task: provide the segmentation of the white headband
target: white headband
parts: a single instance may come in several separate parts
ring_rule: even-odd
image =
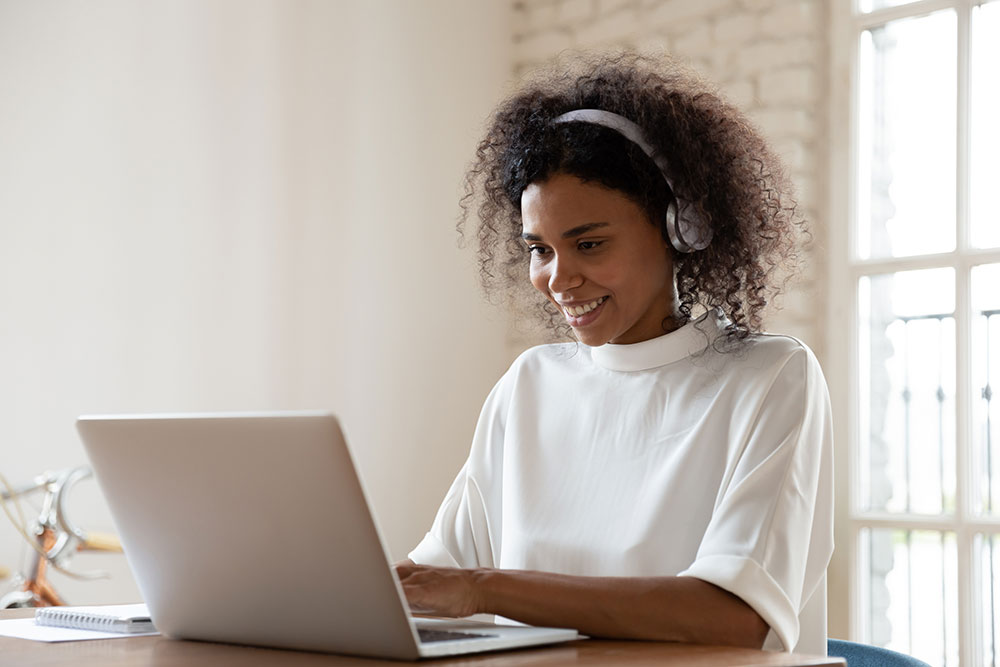
[[[676,200],[677,196],[670,176],[667,162],[647,141],[641,128],[629,119],[614,113],[598,109],[578,109],[561,115],[554,119],[552,123],[581,122],[599,125],[616,131],[640,148],[658,167]],[[672,245],[680,252],[687,253],[703,249],[708,246],[713,235],[711,227],[694,206],[686,205],[681,208],[675,200],[668,207],[666,229]]]

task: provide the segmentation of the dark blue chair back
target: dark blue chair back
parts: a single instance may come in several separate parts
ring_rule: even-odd
[[[927,663],[905,654],[875,646],[837,639],[828,639],[828,656],[845,658],[848,667],[930,667]]]

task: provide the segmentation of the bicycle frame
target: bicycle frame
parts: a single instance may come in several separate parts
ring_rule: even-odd
[[[70,521],[65,508],[69,491],[77,482],[92,476],[92,471],[87,466],[48,472],[36,478],[32,484],[10,491],[2,491],[3,501],[43,491],[45,494],[39,514],[30,527],[32,534],[25,537],[33,538],[34,555],[30,568],[17,589],[0,598],[0,608],[21,607],[59,606],[66,604],[50,582],[47,575],[50,566],[77,578],[92,579],[108,576],[101,572],[77,573],[67,570],[65,566],[73,554],[79,551],[102,551],[121,552],[121,546],[116,536],[85,531]]]

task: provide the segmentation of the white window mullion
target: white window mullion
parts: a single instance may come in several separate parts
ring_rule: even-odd
[[[971,307],[970,264],[962,260],[970,247],[970,103],[970,46],[971,2],[963,1],[957,8],[957,29],[956,172],[956,247],[959,258],[956,267],[956,417],[956,467],[957,481],[956,514],[960,523],[965,524],[958,532],[958,557],[960,664],[965,665],[981,665],[983,642],[978,594],[982,589],[978,555],[975,548],[975,532],[970,525],[974,520],[972,490],[977,487],[973,482],[971,439],[972,408],[971,391]]]
[[[911,514],[863,513],[854,520],[859,527],[869,527],[874,528],[941,532],[958,531],[960,524],[955,518],[947,515],[935,516]],[[973,531],[991,530],[1000,532],[995,522],[983,522],[979,524],[962,524]]]
[[[863,276],[874,275],[933,268],[959,267],[966,265],[1000,263],[1000,249],[991,248],[989,249],[969,249],[962,253],[954,252],[893,258],[884,258],[868,260],[860,260],[852,263],[849,270],[853,279],[857,279]]]
[[[970,178],[971,154],[970,135],[971,113],[971,66],[971,2],[967,0],[956,8],[958,16],[957,63],[957,93],[956,108],[957,112],[956,135],[956,220],[957,240],[956,247],[959,253],[966,253],[970,248],[970,201],[971,189]]]
[[[972,483],[971,428],[972,413],[970,397],[971,343],[970,268],[966,262],[960,262],[956,269],[956,447],[956,473],[958,477],[956,492],[956,518],[961,525],[958,529],[958,560],[960,661],[962,665],[980,665],[981,652],[977,648],[982,646],[976,590],[980,590],[979,579],[975,574],[978,570],[978,555],[974,551],[975,519],[973,512]]]
[[[976,517],[974,513],[974,491],[971,444],[972,403],[970,399],[971,389],[971,290],[970,283],[971,263],[967,260],[956,263],[956,432],[956,473],[957,477],[956,517],[962,526],[958,531],[958,558],[960,661],[961,665],[982,665],[982,653],[979,649],[983,646],[977,591],[981,590],[979,572],[979,555],[975,551]],[[963,228],[967,231],[960,214],[958,223],[959,247],[967,247],[962,241]],[[967,209],[967,203],[960,192],[958,207]],[[959,117],[960,136],[965,124]],[[969,43],[959,38],[960,47]],[[959,146],[959,154],[968,153]]]
[[[922,0],[914,2],[892,7],[888,7],[874,11],[870,13],[855,15],[854,24],[858,33],[866,29],[877,27],[896,20],[923,16],[944,9],[952,9],[955,5],[955,0]]]
[[[958,564],[959,634],[959,661],[962,666],[981,666],[981,652],[977,649],[982,645],[979,618],[973,593],[973,587],[978,579],[979,562],[974,546],[975,531],[970,526],[958,526],[956,530]]]
[[[852,595],[850,621],[850,640],[867,644],[871,642],[871,611],[870,602],[871,598],[870,583],[871,564],[868,549],[861,549],[863,525],[851,521],[851,571]]]
[[[849,361],[857,356],[857,296],[848,262],[855,257],[856,239],[851,224],[829,224],[828,229],[828,261],[830,285],[843,285],[843,289],[830,289],[827,310],[828,321],[836,324],[837,335],[826,335],[827,361],[824,370],[828,380],[834,413],[843,416],[834,423],[835,435],[836,493],[835,550],[829,570],[830,636],[861,641],[864,622],[859,606],[863,565],[859,561],[859,543],[856,524],[852,521],[858,510],[859,479],[859,463],[856,449],[857,417],[853,388],[857,386],[857,368]],[[858,33],[853,30],[852,17],[857,12],[856,1],[831,2],[830,10],[832,43],[829,76],[830,93],[834,109],[828,115],[830,132],[828,186],[830,195],[827,199],[829,220],[846,221],[855,219],[857,207],[856,183],[857,176],[856,133]]]
[[[862,525],[855,519],[861,514],[863,489],[868,479],[866,462],[862,460],[859,444],[861,435],[860,412],[857,389],[860,381],[859,363],[848,363],[846,367],[847,396],[851,397],[843,406],[847,412],[847,421],[849,426],[847,451],[849,464],[849,514],[850,556],[849,583],[851,593],[849,597],[849,640],[871,642],[871,611],[869,605],[859,608],[858,601],[870,600],[870,564],[868,551],[862,554],[860,550]],[[859,300],[858,296],[859,280],[853,271],[844,271],[845,276],[852,288],[844,291],[848,305],[847,327],[850,333],[847,337],[848,359],[857,360],[860,356]],[[848,239],[852,239],[856,225],[849,225]],[[853,154],[856,144],[852,144],[852,173],[854,161]],[[851,243],[849,252],[853,254],[856,245]]]
[[[852,267],[854,278],[916,270],[936,268],[950,268],[955,266],[957,257],[955,253],[942,253],[931,255],[917,255],[904,257],[884,258],[857,261]]]

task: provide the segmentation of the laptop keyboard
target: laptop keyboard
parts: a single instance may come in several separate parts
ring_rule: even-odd
[[[499,636],[497,635],[478,633],[470,633],[440,630],[434,630],[423,628],[418,628],[419,638],[422,643],[427,643],[445,641],[473,639],[488,638],[495,638]]]

